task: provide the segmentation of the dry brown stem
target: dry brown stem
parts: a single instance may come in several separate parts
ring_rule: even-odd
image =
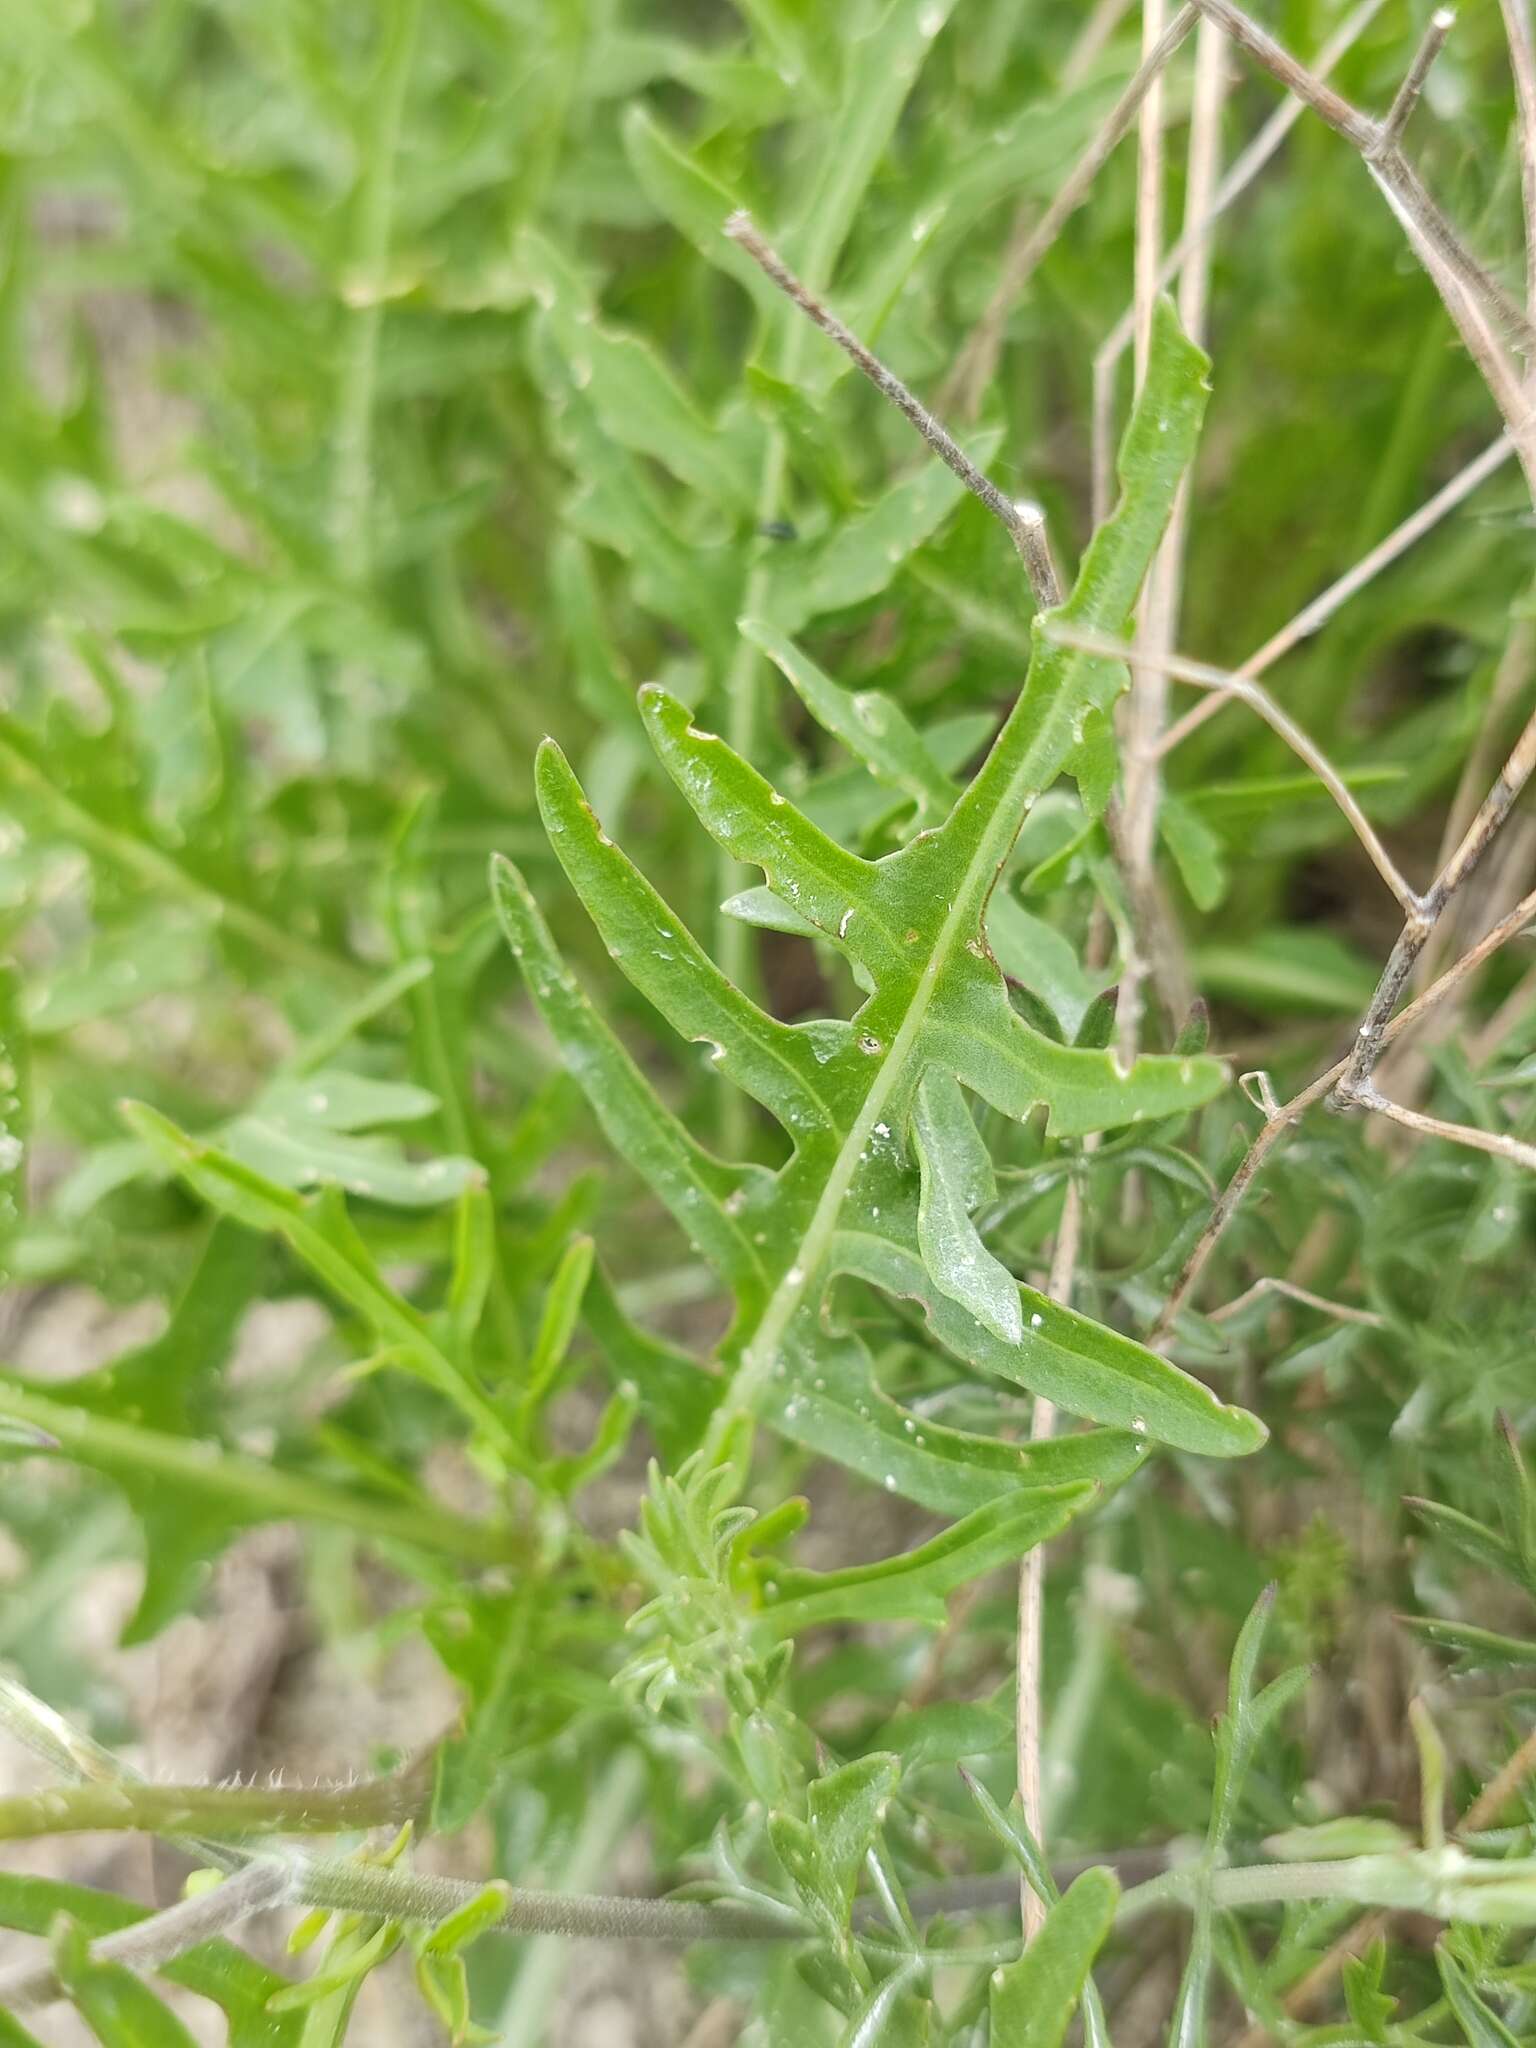
[[[1153,1344],[1165,1343],[1182,1308],[1268,1156],[1307,1109],[1323,1099],[1347,1070],[1348,1059],[1341,1060],[1268,1117],[1224,1190],[1169,1295],[1152,1334]],[[1536,918],[1536,894],[1534,890],[1429,988],[1390,1022],[1383,1034],[1383,1045],[1391,1045],[1461,989],[1466,980],[1505,944],[1522,933]]]
[[[751,255],[770,279],[824,333],[845,351],[878,391],[900,411],[928,445],[972,493],[1000,520],[1018,551],[1038,607],[1044,610],[1060,601],[1060,591],[1048,543],[1043,512],[1034,503],[1012,501],[971,461],[947,430],[898,377],[793,273],[744,212],[737,212],[726,223],[725,232]]]
[[[1037,1544],[1021,1561],[1018,1591],[1016,1753],[1019,1796],[1025,1823],[1038,1844],[1045,1845],[1045,1819],[1041,1767],[1043,1719],[1041,1694],[1045,1549]],[[1048,1286],[1051,1298],[1070,1307],[1081,1241],[1082,1207],[1080,1188],[1075,1178],[1069,1179],[1054,1248]],[[1045,1904],[1021,1874],[1020,1903],[1023,1938],[1026,1944],[1037,1934],[1045,1919]],[[1035,1398],[1031,1420],[1031,1441],[1048,1439],[1055,1428],[1055,1405],[1040,1396]]]
[[[978,324],[961,351],[939,397],[940,409],[956,411],[961,418],[973,418],[996,373],[1009,313],[1029,279],[1091,187],[1100,170],[1136,120],[1141,107],[1172,55],[1194,28],[1198,12],[1192,1],[1181,8],[1139,67],[1039,221],[1033,224],[1026,209],[1015,219],[997,285]]]

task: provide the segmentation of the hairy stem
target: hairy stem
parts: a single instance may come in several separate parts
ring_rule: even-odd
[[[422,1773],[342,1783],[309,1786],[173,1785],[125,1780],[86,1782],[0,1799],[0,1841],[95,1831],[136,1831],[161,1834],[331,1833],[400,1824],[420,1812],[430,1789]]]

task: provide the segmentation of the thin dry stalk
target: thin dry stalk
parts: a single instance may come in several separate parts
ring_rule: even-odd
[[[1097,0],[1061,68],[1059,82],[1062,92],[1073,92],[1081,86],[1129,10],[1131,0]]]
[[[978,323],[960,353],[939,397],[940,409],[956,411],[962,418],[973,419],[996,373],[1008,317],[1026,283],[1074,211],[1082,203],[1102,167],[1130,129],[1148,92],[1152,89],[1172,55],[1196,25],[1197,7],[1188,0],[1145,58],[1039,221],[1033,225],[1023,209],[1013,224],[998,283]]]
[[[1430,277],[1505,418],[1536,497],[1536,423],[1519,374],[1505,347],[1507,341],[1527,355],[1536,350],[1536,326],[1469,252],[1408,163],[1388,123],[1371,120],[1307,68],[1231,0],[1195,0],[1202,12],[1214,19],[1251,58],[1312,109],[1354,147],[1406,233],[1409,243]]]
[[[1307,1109],[1323,1099],[1347,1070],[1348,1060],[1343,1058],[1268,1118],[1223,1192],[1176,1281],[1153,1330],[1151,1343],[1164,1344],[1215,1248],[1241,1206],[1248,1191],[1272,1151]],[[1383,1045],[1391,1045],[1462,989],[1467,979],[1504,945],[1521,934],[1536,918],[1536,892],[1532,892],[1429,988],[1391,1021],[1383,1035]]]
[[[1234,1318],[1255,1301],[1276,1295],[1326,1314],[1340,1321],[1375,1328],[1386,1328],[1386,1319],[1377,1313],[1350,1306],[1319,1295],[1283,1277],[1265,1275],[1240,1295],[1209,1314],[1208,1320],[1217,1324]]]
[[[1348,1098],[1356,1105],[1394,1121],[1422,1136],[1439,1138],[1481,1151],[1527,1170],[1536,1171],[1536,1147],[1522,1142],[1505,1133],[1485,1131],[1479,1127],[1446,1121],[1408,1108],[1383,1095],[1374,1085],[1367,1083]]]
[[[1354,1922],[1285,1995],[1283,2003],[1286,2014],[1299,2019],[1310,2012],[1343,1969],[1344,1964],[1361,1956],[1389,1925],[1391,1916],[1383,1911],[1375,1911]],[[1257,2022],[1238,2038],[1235,2048],[1262,2048],[1274,2038],[1270,2029]]]
[[[1284,740],[1327,789],[1395,898],[1406,910],[1418,906],[1418,895],[1401,873],[1340,774],[1318,746],[1275,700],[1243,671],[1229,672],[1173,653],[1157,656],[1160,667],[1173,679],[1247,703]],[[1051,622],[1051,638],[1089,653],[1124,661],[1128,652],[1123,643],[1071,627],[1063,622]]]
[[[1536,1771],[1536,1729],[1532,1729],[1497,1774],[1483,1787],[1460,1821],[1457,1832],[1464,1834],[1475,1833],[1496,1823],[1507,1802]]]
[[[1300,100],[1286,98],[1224,175],[1206,212],[1184,230],[1159,267],[1157,290],[1162,291],[1182,272],[1191,256],[1210,237],[1217,221],[1270,161],[1305,110]],[[1113,440],[1115,380],[1119,362],[1132,341],[1135,323],[1134,298],[1096,353],[1093,371],[1093,518],[1096,526],[1108,516],[1113,494]],[[1316,76],[1326,77],[1378,13],[1385,0],[1362,0],[1320,49],[1315,60]]]
[[[263,1857],[252,1861],[208,1891],[201,1892],[121,1930],[98,1937],[89,1947],[93,1962],[112,1962],[138,1971],[151,1969],[293,1896],[295,1870],[284,1857]],[[0,1981],[0,2011],[19,2013],[50,2005],[62,1995],[52,1964],[27,1964]]]
[[[1533,713],[1459,843],[1424,897],[1413,906],[1361,1025],[1347,1073],[1334,1092],[1333,1107],[1348,1107],[1356,1103],[1395,1117],[1412,1127],[1413,1112],[1399,1110],[1370,1085],[1385,1026],[1418,958],[1445,909],[1480,864],[1536,767],[1536,717]],[[1516,1152],[1529,1153],[1530,1147],[1517,1147]],[[1469,1136],[1462,1142],[1477,1143]]]
[[[1060,590],[1048,543],[1044,515],[1038,504],[1011,501],[969,458],[945,428],[898,377],[791,271],[744,211],[729,218],[724,231],[750,254],[770,279],[824,333],[845,351],[874,387],[899,410],[938,457],[1005,527],[1019,554],[1039,608],[1046,609],[1060,602]]]
[[[1177,632],[1191,489],[1187,475],[1178,488],[1170,520],[1147,579],[1126,718],[1124,763],[1125,863],[1138,898],[1152,894],[1160,784],[1158,744],[1166,717],[1169,683],[1158,657],[1172,648]],[[1226,47],[1217,26],[1202,19],[1197,40],[1194,95],[1186,168],[1185,235],[1211,212],[1220,165],[1220,133],[1226,74]],[[1162,152],[1160,85],[1143,109],[1141,186],[1136,253],[1136,385],[1144,376],[1145,346],[1161,278]],[[1180,280],[1179,307],[1186,333],[1198,344],[1205,340],[1212,240],[1200,237]],[[1120,1058],[1128,1063],[1138,1049],[1147,960],[1139,942],[1130,949],[1121,983],[1117,1028]],[[1176,928],[1162,943],[1179,953]]]
[[[1500,0],[1514,83],[1524,222],[1526,301],[1528,319],[1536,326],[1536,50],[1527,0]],[[1528,378],[1536,372],[1528,365]]]
[[[1380,172],[1384,187],[1394,193],[1405,213],[1415,221],[1425,241],[1432,245],[1473,295],[1486,304],[1505,333],[1526,352],[1536,348],[1536,327],[1462,244],[1389,138],[1383,138],[1383,125],[1360,111],[1300,62],[1232,0],[1194,0],[1200,11],[1214,18],[1242,50],[1324,120]]]
[[[1378,131],[1377,151],[1384,152],[1398,148],[1433,66],[1443,49],[1456,20],[1454,9],[1440,8],[1432,15],[1413,60]]]
[[[1018,1788],[1024,1821],[1037,1843],[1044,1846],[1045,1816],[1041,1766],[1043,1718],[1041,1697],[1045,1547],[1037,1544],[1021,1561],[1018,1594],[1016,1749]],[[1053,1300],[1070,1307],[1081,1241],[1082,1207],[1078,1182],[1069,1179],[1054,1247],[1048,1289]],[[1046,1906],[1021,1874],[1020,1905],[1023,1940],[1027,1946],[1044,1923]],[[1053,1434],[1056,1411],[1052,1402],[1037,1396],[1032,1410],[1030,1440],[1043,1441]]]
[[[1508,435],[1502,435],[1299,613],[1233,672],[1238,679],[1256,680],[1291,650],[1318,631],[1342,606],[1432,529],[1516,452]],[[1197,705],[1168,728],[1159,746],[1165,756],[1224,707],[1227,697],[1215,696]]]

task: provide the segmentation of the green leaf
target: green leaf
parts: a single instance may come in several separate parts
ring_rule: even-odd
[[[938,1536],[908,1552],[867,1565],[825,1573],[780,1566],[755,1626],[769,1641],[790,1637],[813,1625],[840,1620],[913,1620],[939,1625],[944,1621],[948,1594],[1054,1536],[1095,1498],[1097,1488],[1083,1484],[1036,1489],[992,1502],[956,1522]]]
[[[494,1448],[512,1450],[509,1428],[478,1388],[437,1346],[423,1317],[385,1282],[367,1248],[351,1224],[339,1195],[333,1190],[307,1201],[265,1179],[212,1145],[190,1137],[145,1104],[127,1104],[122,1113],[132,1129],[171,1170],[180,1174],[210,1206],[252,1230],[281,1237],[324,1285],[358,1314],[395,1363],[414,1373],[459,1408]]]
[[[60,1916],[51,1943],[55,1970],[63,1987],[104,2048],[197,2048],[191,2034],[142,1979],[120,1964],[93,1960],[83,1930],[67,1917]]]
[[[526,229],[519,245],[519,259],[555,339],[606,434],[621,445],[659,461],[690,489],[743,515],[751,515],[756,499],[756,481],[748,451],[705,417],[656,352],[640,337],[611,330],[601,323],[577,272],[552,242]]]
[[[761,620],[745,619],[740,622],[741,633],[776,664],[814,717],[879,779],[916,801],[920,813],[941,818],[951,806],[956,794],[955,786],[935,761],[926,742],[894,699],[876,691],[848,692],[836,684],[788,637]]]
[[[575,1331],[583,1297],[592,1270],[594,1245],[591,1237],[576,1237],[565,1251],[550,1284],[535,1341],[526,1370],[523,1395],[519,1407],[519,1425],[526,1430],[534,1420],[564,1360]]]
[[[807,1793],[807,1816],[804,1822],[784,1813],[769,1817],[770,1838],[806,1906],[830,1932],[838,1934],[847,1928],[859,1874],[899,1778],[899,1764],[893,1755],[870,1754],[812,1781]]]
[[[1243,944],[1215,943],[1195,948],[1190,965],[1197,981],[1207,994],[1270,1009],[1307,1014],[1358,1014],[1369,1002],[1376,979],[1375,969],[1360,953],[1326,930],[1272,927]]]
[[[1209,912],[1220,903],[1228,886],[1221,841],[1194,807],[1176,796],[1164,794],[1159,811],[1158,826],[1192,901],[1199,910]]]
[[[1082,968],[1070,942],[1053,927],[1024,908],[1005,888],[999,888],[989,901],[986,916],[986,939],[1003,973],[1041,999],[1053,1013],[1067,1042],[1077,1043],[1084,1019],[1099,994],[1098,980]]]
[[[180,1437],[205,1438],[215,1423],[209,1385],[226,1360],[258,1284],[259,1268],[250,1239],[227,1225],[216,1226],[164,1333],[154,1342],[70,1383],[69,1400],[74,1407]],[[211,1562],[236,1531],[252,1519],[248,1508],[215,1487],[197,1494],[167,1484],[164,1476],[123,1463],[113,1471],[143,1528],[144,1580],[139,1599],[122,1637],[125,1645],[147,1640],[190,1604],[204,1582]]]
[[[850,1907],[858,1876],[899,1777],[897,1759],[876,1752],[812,1781],[807,1794],[808,1819],[824,1876],[845,1915]]]
[[[666,1205],[697,1249],[747,1298],[766,1281],[765,1269],[752,1233],[744,1226],[743,1210],[766,1199],[768,1176],[728,1166],[712,1157],[668,1110],[565,967],[529,887],[512,863],[497,859],[492,867],[493,898],[512,952],[521,965],[530,996],[554,1038],[566,1067],[580,1084],[610,1141]]]
[[[1455,1653],[1461,1669],[1472,1671],[1507,1667],[1536,1668],[1536,1639],[1523,1639],[1476,1626],[1433,1617],[1404,1616],[1401,1624],[1431,1644]]]
[[[880,1985],[853,2021],[841,2044],[841,2048],[928,2048],[934,2009],[928,2000],[915,1995],[909,1988],[910,1979],[918,1972],[900,1970]]]
[[[230,2019],[230,2048],[296,2048],[300,2030],[295,2021],[267,2013],[266,2002],[287,1981],[259,1964],[232,1943],[217,1939],[203,1943],[160,1965],[158,1974],[217,2004]],[[32,1875],[0,1872],[0,1925],[35,1936],[45,1936],[63,1915],[89,1939],[121,1930],[150,1917],[150,1910],[102,1891]]]
[[[585,1322],[616,1382],[636,1387],[642,1416],[670,1469],[679,1466],[698,1446],[721,1387],[688,1353],[637,1326],[625,1313],[600,1264],[593,1269],[584,1299]]]
[[[455,1200],[484,1179],[483,1169],[470,1157],[444,1155],[413,1162],[390,1140],[351,1135],[375,1126],[414,1122],[435,1114],[440,1100],[427,1090],[404,1084],[388,1083],[336,1070],[320,1069],[299,1078],[279,1077],[218,1134],[225,1152],[279,1185],[301,1191],[334,1184],[354,1194],[403,1207],[429,1207]]]
[[[1003,1344],[1016,1345],[1022,1341],[1023,1321],[1018,1282],[985,1246],[972,1219],[972,1211],[996,1197],[996,1183],[991,1160],[955,1080],[938,1068],[928,1069],[918,1086],[911,1125],[921,1178],[917,1231],[924,1264],[938,1290],[962,1305]]]
[[[965,493],[964,485],[947,467],[929,463],[895,484],[867,510],[839,524],[825,542],[816,547],[787,549],[772,559],[763,612],[773,632],[792,635],[812,619],[865,602],[886,590],[904,561],[934,534]],[[983,468],[997,448],[1001,434],[992,430],[975,438],[968,453]]]
[[[1382,1993],[1381,1987],[1386,1956],[1386,1944],[1379,1940],[1372,1943],[1364,1957],[1346,1961],[1340,1974],[1348,2014],[1366,2040],[1372,2043],[1385,2043],[1389,2038],[1386,2030],[1396,2012],[1398,2000]]]
[[[1404,1505],[1432,1531],[1483,1569],[1536,1591],[1536,1585],[1518,1549],[1506,1536],[1469,1516],[1442,1503],[1408,1497]]]
[[[1305,1666],[1292,1669],[1261,1690],[1255,1690],[1255,1679],[1274,1602],[1275,1590],[1271,1585],[1259,1596],[1239,1633],[1231,1661],[1227,1710],[1216,1727],[1216,1765],[1208,1843],[1212,1851],[1221,1849],[1235,1821],[1243,1785],[1257,1749],[1271,1725],[1310,1682],[1311,1673]]]
[[[708,262],[725,271],[743,286],[771,322],[782,318],[782,306],[776,289],[742,247],[723,233],[726,220],[743,205],[740,195],[727,189],[668,134],[649,112],[637,104],[630,107],[623,118],[623,146],[640,185],[650,203]]]
[[[836,1460],[876,1484],[940,1513],[962,1514],[1022,1488],[1088,1481],[1114,1486],[1140,1467],[1151,1447],[1146,1439],[1129,1432],[1103,1429],[1056,1435],[1043,1442],[1016,1442],[959,1429],[902,1406],[879,1386],[867,1348],[852,1334],[835,1337],[823,1330],[802,1350],[797,1340],[784,1376],[770,1375],[758,1411],[778,1432],[815,1454]]]
[[[1020,1960],[993,1973],[991,1996],[992,2048],[1060,2048],[1089,1979],[1090,1969],[1112,1926],[1121,1890],[1112,1870],[1094,1868],[1084,1872],[1050,1911]]]
[[[1126,680],[1124,665],[1058,645],[1037,620],[1030,677],[981,771],[942,823],[879,862],[850,853],[661,689],[642,692],[642,721],[665,768],[726,854],[759,867],[776,899],[848,958],[871,992],[855,1018],[782,1025],[729,983],[674,913],[601,832],[561,755],[546,748],[537,768],[540,807],[560,861],[623,972],[683,1037],[712,1042],[716,1065],[778,1118],[792,1141],[790,1160],[776,1172],[714,1160],[661,1101],[570,978],[522,877],[498,862],[493,884],[500,915],[534,1001],[610,1138],[733,1290],[737,1317],[721,1349],[730,1384],[711,1431],[746,1409],[769,1413],[779,1427],[832,1423],[814,1442],[894,1488],[912,1484],[934,1499],[970,1447],[952,1436],[940,1456],[886,1460],[890,1418],[860,1391],[857,1351],[842,1350],[829,1375],[822,1312],[833,1277],[845,1272],[922,1303],[935,1335],[960,1358],[1087,1416],[1195,1451],[1231,1456],[1262,1443],[1262,1427],[1159,1357],[1013,1283],[976,1240],[968,1213],[987,1185],[980,1145],[955,1083],[1015,1119],[1045,1104],[1053,1132],[1066,1136],[1170,1115],[1209,1099],[1224,1071],[1204,1055],[1144,1058],[1124,1073],[1109,1052],[1061,1045],[1019,1017],[985,936],[992,887],[1035,797],[1063,769],[1090,712],[1107,712]],[[1204,398],[1204,361],[1161,310],[1151,369],[1123,448],[1121,505],[1092,541],[1064,619],[1121,632],[1193,445]],[[775,632],[764,641],[845,733],[858,714]],[[939,799],[903,733],[897,741],[904,775]]]
[[[900,1712],[882,1726],[873,1739],[875,1747],[898,1754],[906,1772],[934,1765],[953,1765],[969,1757],[997,1753],[1009,1747],[1014,1737],[1013,1720],[996,1709],[966,1702],[947,1701]]]
[[[1325,1860],[1409,1849],[1414,1845],[1408,1833],[1394,1822],[1372,1816],[1345,1816],[1319,1824],[1296,1827],[1265,1837],[1265,1852],[1278,1859],[1289,1861]]]
[[[1481,1996],[1470,1976],[1442,1941],[1435,1946],[1435,1958],[1447,2002],[1470,2048],[1518,2048],[1520,2039]]]

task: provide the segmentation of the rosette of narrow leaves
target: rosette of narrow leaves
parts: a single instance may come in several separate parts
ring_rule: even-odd
[[[869,996],[853,1018],[782,1024],[733,985],[661,897],[603,832],[561,752],[546,742],[536,768],[540,811],[560,862],[621,969],[683,1038],[709,1043],[716,1066],[783,1125],[793,1149],[778,1171],[713,1157],[664,1105],[564,965],[527,883],[508,861],[494,864],[494,899],[532,998],[615,1147],[654,1190],[732,1293],[737,1313],[720,1355],[728,1381],[713,1423],[716,1449],[731,1416],[755,1411],[790,1436],[927,1505],[958,1514],[1020,1486],[1123,1476],[1150,1438],[1193,1452],[1228,1456],[1257,1448],[1263,1427],[1140,1345],[1016,1282],[980,1240],[972,1215],[991,1192],[991,1165],[967,1107],[967,1094],[1018,1120],[1043,1106],[1056,1137],[1076,1136],[1187,1110],[1211,1098],[1224,1074],[1207,1056],[1142,1057],[1126,1072],[1109,1051],[1064,1046],[1036,1030],[1016,1012],[987,938],[987,903],[1026,814],[1126,684],[1125,665],[1057,645],[1037,623],[1027,683],[981,768],[942,821],[881,860],[864,860],[833,840],[663,689],[642,692],[642,720],[659,758],[712,837],[736,860],[759,867],[774,898],[848,959]],[[829,1296],[839,1274],[920,1304],[936,1337],[958,1358],[1110,1429],[1027,1450],[928,1425],[880,1395],[863,1345],[828,1322]],[[1121,454],[1122,499],[1092,542],[1060,616],[1097,633],[1123,631],[1195,441],[1205,397],[1205,359],[1161,309],[1150,370]]]

